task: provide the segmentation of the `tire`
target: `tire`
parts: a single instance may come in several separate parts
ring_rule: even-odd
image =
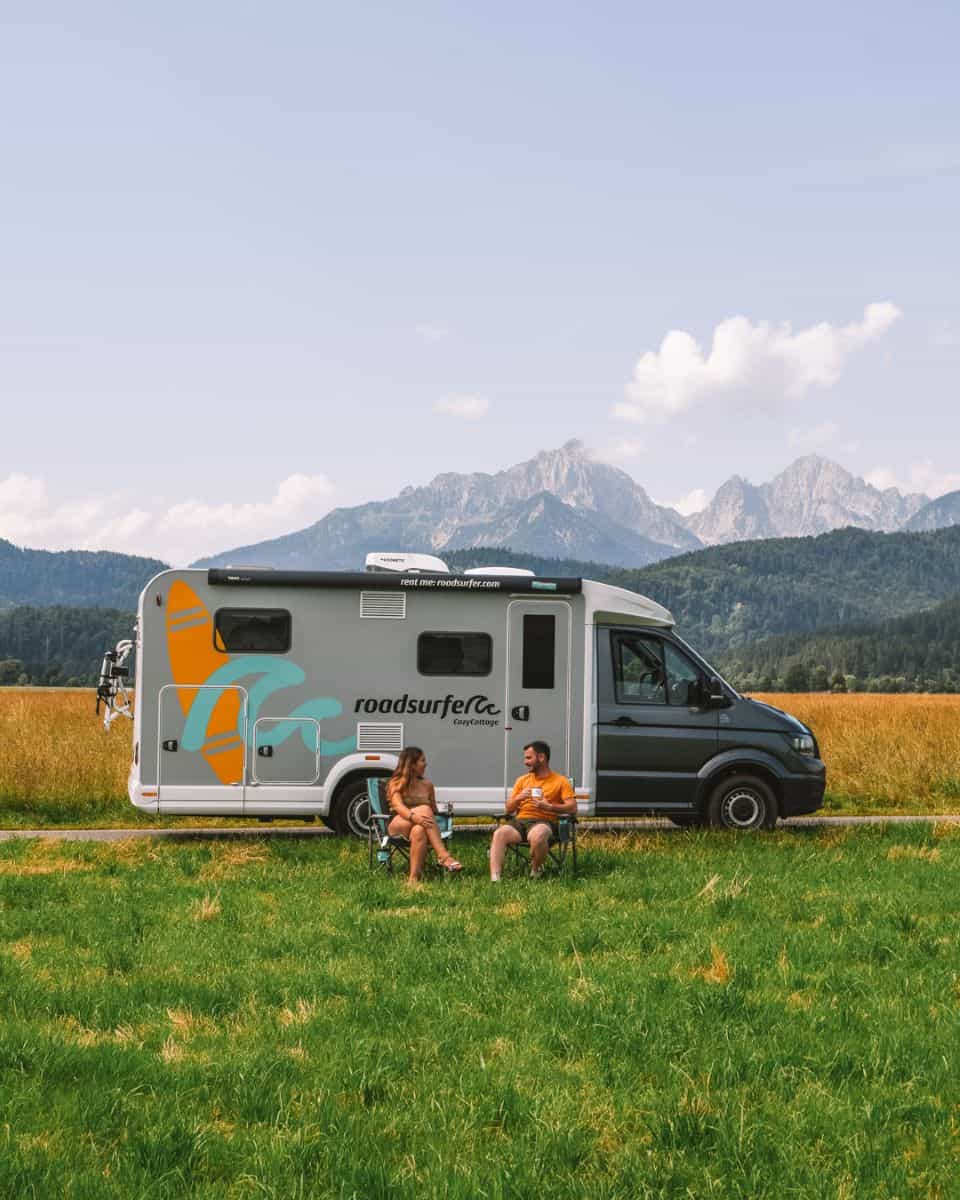
[[[714,828],[742,832],[751,832],[763,829],[769,830],[775,828],[777,817],[776,799],[768,784],[756,776],[748,774],[735,774],[723,779],[714,789],[710,796],[707,810],[709,825]]]
[[[352,836],[366,840],[368,836],[369,802],[367,792],[367,777],[358,777],[350,780],[341,787],[334,798],[330,820],[334,829],[341,835]]]

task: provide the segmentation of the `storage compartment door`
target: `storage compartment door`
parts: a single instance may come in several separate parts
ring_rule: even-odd
[[[246,765],[247,694],[244,688],[237,686],[193,686],[169,684],[160,689],[159,700],[158,781],[159,811],[228,812],[233,815],[241,815]]]
[[[320,725],[315,719],[294,717],[260,717],[254,724],[254,751],[251,767],[251,782],[260,785],[293,785],[306,786],[316,783],[320,776]]]

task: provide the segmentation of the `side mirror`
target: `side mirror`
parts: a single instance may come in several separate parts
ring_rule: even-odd
[[[707,679],[703,680],[701,685],[704,707],[711,708],[717,708],[724,707],[727,703],[727,697],[720,679],[716,676],[712,676]]]

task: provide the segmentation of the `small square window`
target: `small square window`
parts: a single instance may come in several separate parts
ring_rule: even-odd
[[[423,675],[442,676],[484,676],[490,673],[492,666],[492,639],[487,633],[462,633],[433,632],[421,634],[418,639],[417,656],[418,672]]]
[[[245,608],[245,609],[217,609],[214,620],[214,645],[216,650],[226,653],[286,653],[291,647],[291,616],[287,610]]]

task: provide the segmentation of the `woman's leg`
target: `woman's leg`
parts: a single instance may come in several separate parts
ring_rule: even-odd
[[[434,817],[432,809],[428,806],[418,806],[414,811],[421,817],[428,818],[423,826],[426,837],[439,862],[443,863],[450,856],[445,845]]]
[[[425,830],[420,825],[414,825],[411,829],[409,834],[410,846],[410,872],[409,877],[411,881],[418,881],[422,875],[427,852],[427,838]]]
[[[388,826],[388,832],[390,836],[405,837],[410,841],[409,879],[417,880],[421,877],[426,856],[428,843],[426,831],[419,825],[415,825],[404,817],[394,816]]]

